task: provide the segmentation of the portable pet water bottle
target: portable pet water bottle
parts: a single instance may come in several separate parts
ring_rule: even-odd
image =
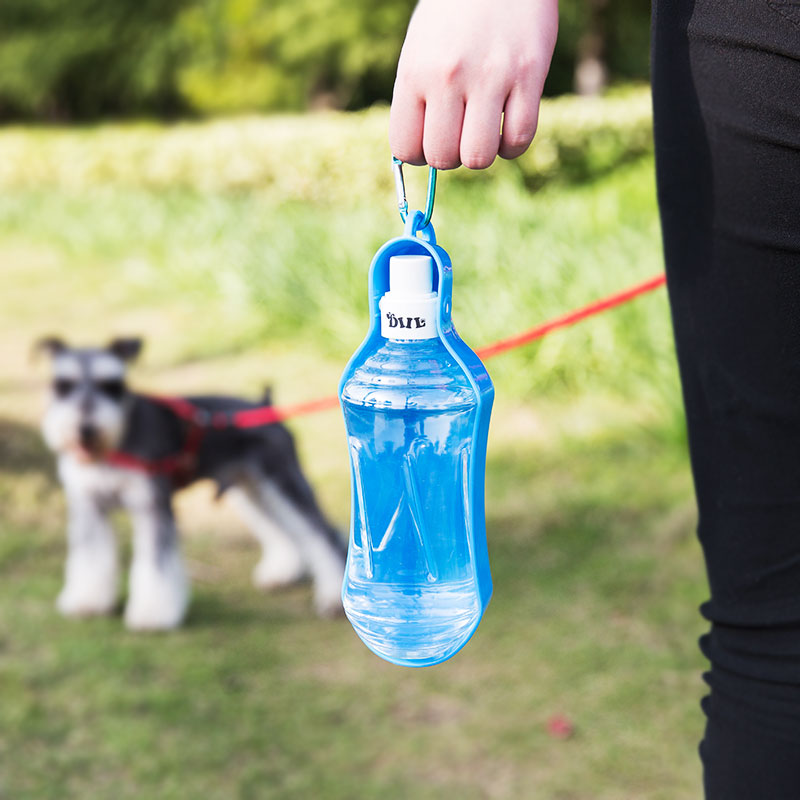
[[[369,271],[370,330],[346,368],[340,383],[340,396],[347,432],[352,480],[352,519],[343,594],[344,610],[360,638],[376,654],[393,663],[408,666],[427,666],[449,659],[469,640],[479,623],[492,592],[485,530],[484,487],[486,443],[494,389],[482,362],[457,335],[451,319],[452,267],[447,253],[437,245],[430,219],[435,188],[435,171],[431,169],[427,212],[407,212],[400,163],[395,161],[401,212],[406,222],[404,235],[386,243],[375,255]]]

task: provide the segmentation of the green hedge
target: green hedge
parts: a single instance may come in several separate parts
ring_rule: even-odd
[[[653,148],[652,129],[652,111],[649,87],[616,92],[604,98],[581,98],[569,96],[545,100],[542,105],[539,130],[534,146],[517,162],[528,184],[537,184],[556,177],[569,180],[587,180],[605,172],[620,164],[651,152]]]
[[[392,179],[388,165],[387,108],[375,108],[361,112],[232,118],[174,125],[138,124],[114,124],[81,129],[63,128],[12,127],[0,130],[0,188],[9,189],[16,187],[54,187],[76,190],[95,185],[114,184],[156,188],[182,187],[203,191],[258,190],[281,201],[298,200],[336,203],[345,195],[366,197],[389,190]],[[456,171],[448,180],[484,180],[519,171],[530,187],[555,179],[577,181],[589,179],[652,149],[649,90],[637,87],[605,98],[562,97],[543,101],[539,129],[533,148],[515,163],[498,162],[489,172]],[[409,170],[415,181],[423,170]]]

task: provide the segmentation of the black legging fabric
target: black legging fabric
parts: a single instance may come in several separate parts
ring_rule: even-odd
[[[711,598],[700,609],[712,625],[700,644],[711,665],[706,677],[711,693],[702,701],[708,723],[700,746],[707,800],[800,800],[800,0],[654,0],[652,66],[658,187],[670,299],[689,433],[690,451],[699,511],[699,536],[705,555]]]

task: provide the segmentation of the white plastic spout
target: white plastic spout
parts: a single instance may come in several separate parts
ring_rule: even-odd
[[[403,295],[421,295],[428,296],[432,293],[433,279],[433,266],[432,257],[425,255],[407,255],[390,257],[389,270],[389,289],[392,294]]]
[[[379,303],[381,314],[381,334],[386,338],[394,340],[416,340],[436,338],[436,312],[438,301],[438,294],[432,291],[434,266],[432,258],[427,255],[403,255],[391,257],[389,263],[389,290],[381,299]]]

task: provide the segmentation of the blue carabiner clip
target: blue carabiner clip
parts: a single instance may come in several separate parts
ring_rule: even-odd
[[[392,168],[394,173],[398,204],[399,213],[404,223],[406,222],[409,209],[409,205],[407,200],[402,167],[404,162],[392,156]],[[429,173],[427,193],[426,208],[422,222],[418,227],[419,230],[426,228],[430,222],[433,212],[437,178],[437,169],[429,166]]]

